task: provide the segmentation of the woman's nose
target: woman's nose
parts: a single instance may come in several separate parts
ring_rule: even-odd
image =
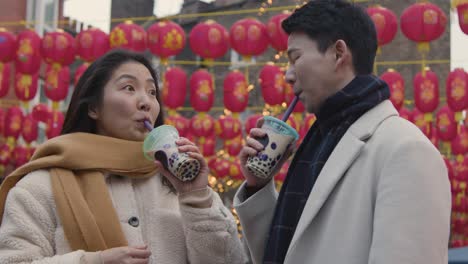
[[[294,70],[292,66],[289,66],[285,74],[285,78],[286,82],[292,85],[294,85],[295,81],[295,74]]]
[[[139,100],[138,105],[138,109],[144,111],[150,111],[151,107],[150,106],[149,99],[146,97],[148,96],[142,95]]]

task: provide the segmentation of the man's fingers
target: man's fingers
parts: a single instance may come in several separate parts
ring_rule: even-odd
[[[144,249],[131,248],[130,253],[129,251],[129,256],[134,257],[132,258],[147,259],[151,254],[150,250]]]

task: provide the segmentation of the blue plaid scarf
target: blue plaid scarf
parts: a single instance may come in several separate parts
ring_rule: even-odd
[[[324,165],[335,147],[351,125],[366,112],[390,97],[390,92],[386,83],[375,76],[369,75],[362,75],[356,77],[344,88],[326,100],[317,115],[317,120],[308,132],[297,152],[288,170],[287,176],[279,195],[264,255],[264,263],[272,264],[283,263],[285,256],[310,193]]]

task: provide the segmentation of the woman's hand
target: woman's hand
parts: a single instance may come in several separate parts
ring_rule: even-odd
[[[140,247],[123,247],[113,248],[105,250],[100,253],[101,260],[103,264],[148,264],[151,253],[147,248],[147,246],[142,246]]]
[[[198,147],[194,143],[190,141],[186,138],[180,137],[176,142],[179,152],[188,154],[192,158],[196,159],[200,164],[200,171],[198,176],[192,180],[184,182],[180,180],[175,176],[163,167],[160,161],[155,161],[155,163],[158,167],[160,172],[169,180],[179,194],[189,192],[195,190],[206,188],[208,185],[208,179],[209,169],[207,164],[205,160]]]

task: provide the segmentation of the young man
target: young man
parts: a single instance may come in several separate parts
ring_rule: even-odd
[[[317,115],[317,120],[298,149],[289,168],[287,178],[278,196],[272,181],[262,181],[256,178],[245,167],[247,157],[257,154],[264,146],[254,139],[264,136],[265,132],[261,128],[252,129],[240,156],[242,167],[246,180],[236,195],[234,203],[242,224],[247,245],[254,263],[343,263],[352,264],[375,263],[426,263],[447,263],[447,248],[449,235],[451,202],[449,182],[445,165],[438,151],[416,127],[399,116],[389,100],[389,89],[383,81],[371,74],[377,47],[376,32],[372,21],[363,9],[343,0],[318,0],[310,2],[294,12],[282,25],[289,35],[288,50],[290,66],[286,74],[286,80],[291,83],[308,111]]]

